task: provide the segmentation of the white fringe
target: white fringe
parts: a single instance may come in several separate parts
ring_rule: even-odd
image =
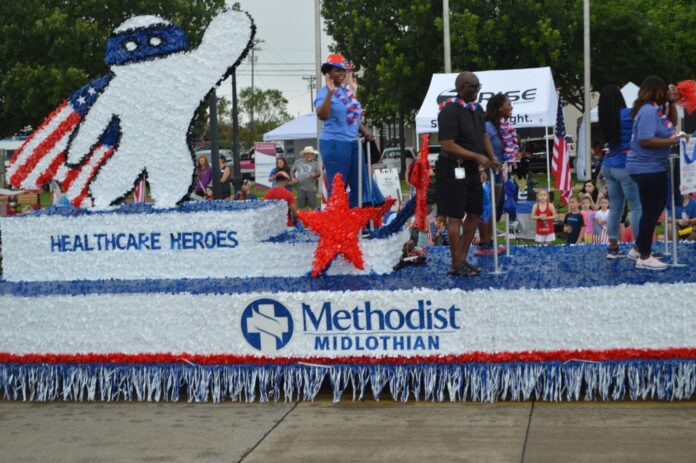
[[[45,401],[178,401],[183,393],[188,402],[221,402],[227,400],[238,402],[311,401],[316,397],[327,379],[333,393],[333,401],[339,402],[345,390],[351,388],[352,400],[381,399],[387,387],[393,401],[426,400],[435,402],[452,401],[495,402],[500,400],[525,401],[533,399],[542,401],[617,400],[687,400],[692,398],[696,390],[696,360],[673,360],[581,362],[429,364],[271,365],[134,365],[88,364],[68,365],[56,364],[0,364],[0,394],[4,400]]]

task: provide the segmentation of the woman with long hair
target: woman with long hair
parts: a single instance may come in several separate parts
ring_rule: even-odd
[[[487,103],[485,115],[485,125],[496,159],[502,164],[517,160],[519,156],[519,145],[517,132],[510,120],[512,113],[512,104],[510,98],[499,92],[491,97]],[[480,243],[475,252],[477,254],[494,254],[492,236],[495,221],[491,220],[487,223],[479,224]],[[496,202],[497,220],[502,212],[502,194],[504,179],[504,170],[494,173],[494,197]],[[482,182],[486,181],[484,170],[482,177]],[[497,251],[501,253],[505,249],[500,247]]]
[[[626,168],[632,179],[637,183],[642,207],[642,212],[636,235],[636,246],[639,252],[629,251],[628,257],[636,259],[636,269],[664,270],[669,266],[651,255],[652,238],[659,217],[667,202],[668,158],[671,147],[679,144],[679,138],[686,135],[676,133],[675,126],[678,117],[676,103],[681,97],[679,91],[673,86],[668,87],[664,80],[656,76],[648,76],[643,81],[631,112],[634,121],[632,129],[632,139],[626,162]]]
[[[208,194],[206,193],[207,189],[211,183],[212,179],[212,169],[205,155],[200,155],[197,162],[196,169],[195,194],[203,198]]]
[[[285,172],[290,177],[290,167],[285,157],[281,156],[276,156],[276,163],[275,167],[271,169],[268,180],[273,187],[277,186],[277,182],[276,175],[281,171]],[[292,191],[292,185],[288,184],[287,183],[286,188],[290,191]]]
[[[640,221],[642,208],[637,184],[626,171],[626,158],[630,148],[633,120],[631,116],[631,108],[627,107],[625,100],[618,86],[614,85],[608,85],[603,88],[600,94],[598,106],[599,125],[602,137],[607,149],[601,168],[601,172],[607,184],[609,200],[611,205],[607,222],[607,231],[609,243],[607,258],[612,259],[624,257],[618,246],[619,238],[620,223],[624,212],[624,203],[628,201],[631,217],[630,223],[636,228]],[[634,246],[633,255],[639,251]]]

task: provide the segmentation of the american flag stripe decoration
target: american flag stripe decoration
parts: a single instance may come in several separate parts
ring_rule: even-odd
[[[27,140],[15,153],[11,161],[7,174],[9,182],[18,188],[35,188],[40,187],[51,180],[52,176],[49,170],[57,164],[60,158],[64,159],[63,151],[67,148],[69,139],[74,129],[81,122],[81,117],[70,108],[70,104],[67,100],[49,116],[49,117]],[[50,177],[46,182],[46,177]]]
[[[66,196],[75,207],[91,207],[91,202],[88,191],[89,183],[94,177],[103,164],[109,159],[114,152],[114,148],[119,138],[120,129],[118,121],[114,119],[110,123],[106,131],[100,139],[100,143],[93,148],[87,158],[78,166],[74,168],[67,168],[65,176],[61,180],[61,186]],[[63,173],[59,173],[59,177]]]
[[[15,187],[25,189],[42,187],[55,178],[62,182],[67,173],[65,166],[65,152],[69,144],[71,136],[101,93],[107,87],[112,75],[106,75],[84,86],[75,92],[54,111],[48,117],[15,153],[8,168],[7,177],[10,183]]]

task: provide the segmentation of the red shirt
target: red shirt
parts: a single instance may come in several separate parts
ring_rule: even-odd
[[[295,204],[296,200],[294,194],[288,190],[285,186],[276,186],[268,190],[264,197],[265,200],[283,200],[287,202],[289,206]],[[287,226],[295,226],[288,208],[288,213]]]

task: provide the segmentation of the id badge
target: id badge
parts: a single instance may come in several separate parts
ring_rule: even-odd
[[[465,179],[465,169],[462,167],[456,167],[454,172],[455,174],[455,179],[462,180],[460,179]]]

